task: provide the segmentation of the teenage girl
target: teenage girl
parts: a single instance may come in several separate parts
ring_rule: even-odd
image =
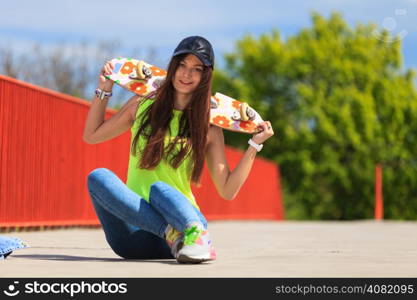
[[[155,93],[145,98],[135,95],[110,119],[104,120],[105,109],[112,90],[113,82],[104,76],[110,74],[114,66],[109,61],[103,66],[99,78],[99,85],[89,111],[84,130],[84,141],[90,144],[97,144],[113,138],[130,129],[132,134],[130,157],[126,185],[112,172],[105,168],[94,169],[88,176],[88,189],[97,215],[102,225],[108,243],[116,254],[126,259],[145,259],[174,258],[181,263],[197,263],[215,259],[215,252],[207,228],[207,221],[200,211],[190,187],[190,183],[198,184],[206,160],[210,175],[220,196],[228,201],[234,199],[247,178],[253,164],[256,154],[262,147],[262,143],[274,134],[269,121],[262,123],[260,133],[254,134],[244,155],[234,170],[230,170],[226,161],[224,139],[222,129],[209,123],[211,88],[214,57],[212,46],[204,37],[192,36],[182,40],[174,51],[167,71],[166,80]]]

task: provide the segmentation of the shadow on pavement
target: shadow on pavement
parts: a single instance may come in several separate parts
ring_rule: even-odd
[[[68,261],[89,261],[112,262],[121,262],[125,263],[130,262],[137,262],[156,263],[169,264],[174,265],[172,264],[179,265],[176,261],[172,259],[171,260],[167,259],[134,259],[114,258],[110,258],[88,257],[68,255],[60,255],[38,254],[32,254],[30,255],[13,255],[14,258],[20,258],[40,260],[45,260]]]

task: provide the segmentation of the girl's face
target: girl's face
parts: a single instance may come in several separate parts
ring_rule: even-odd
[[[180,61],[179,65],[172,79],[173,85],[177,93],[179,93],[187,95],[192,94],[197,87],[201,80],[202,75],[204,67],[202,63],[196,56],[192,54],[188,54],[182,61]]]

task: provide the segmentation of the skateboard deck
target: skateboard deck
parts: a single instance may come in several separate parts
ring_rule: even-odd
[[[161,85],[165,79],[167,72],[164,70],[140,60],[129,58],[115,58],[111,60],[114,67],[112,74],[105,76],[122,87],[134,93],[144,97],[157,90]],[[246,103],[227,96],[217,92],[210,100],[210,124],[232,131],[252,134],[259,132],[258,125],[263,122],[261,116],[252,108]]]

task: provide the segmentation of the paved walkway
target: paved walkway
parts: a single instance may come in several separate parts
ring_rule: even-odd
[[[212,221],[209,226],[218,255],[217,262],[197,265],[187,265],[177,264],[175,260],[154,260],[146,261],[121,259],[108,247],[101,229],[73,229],[32,232],[9,233],[4,235],[19,237],[30,244],[30,248],[17,250],[5,260],[0,262],[0,277],[417,277],[417,222],[382,222],[366,221],[344,222],[268,222],[260,221],[240,222]]]

